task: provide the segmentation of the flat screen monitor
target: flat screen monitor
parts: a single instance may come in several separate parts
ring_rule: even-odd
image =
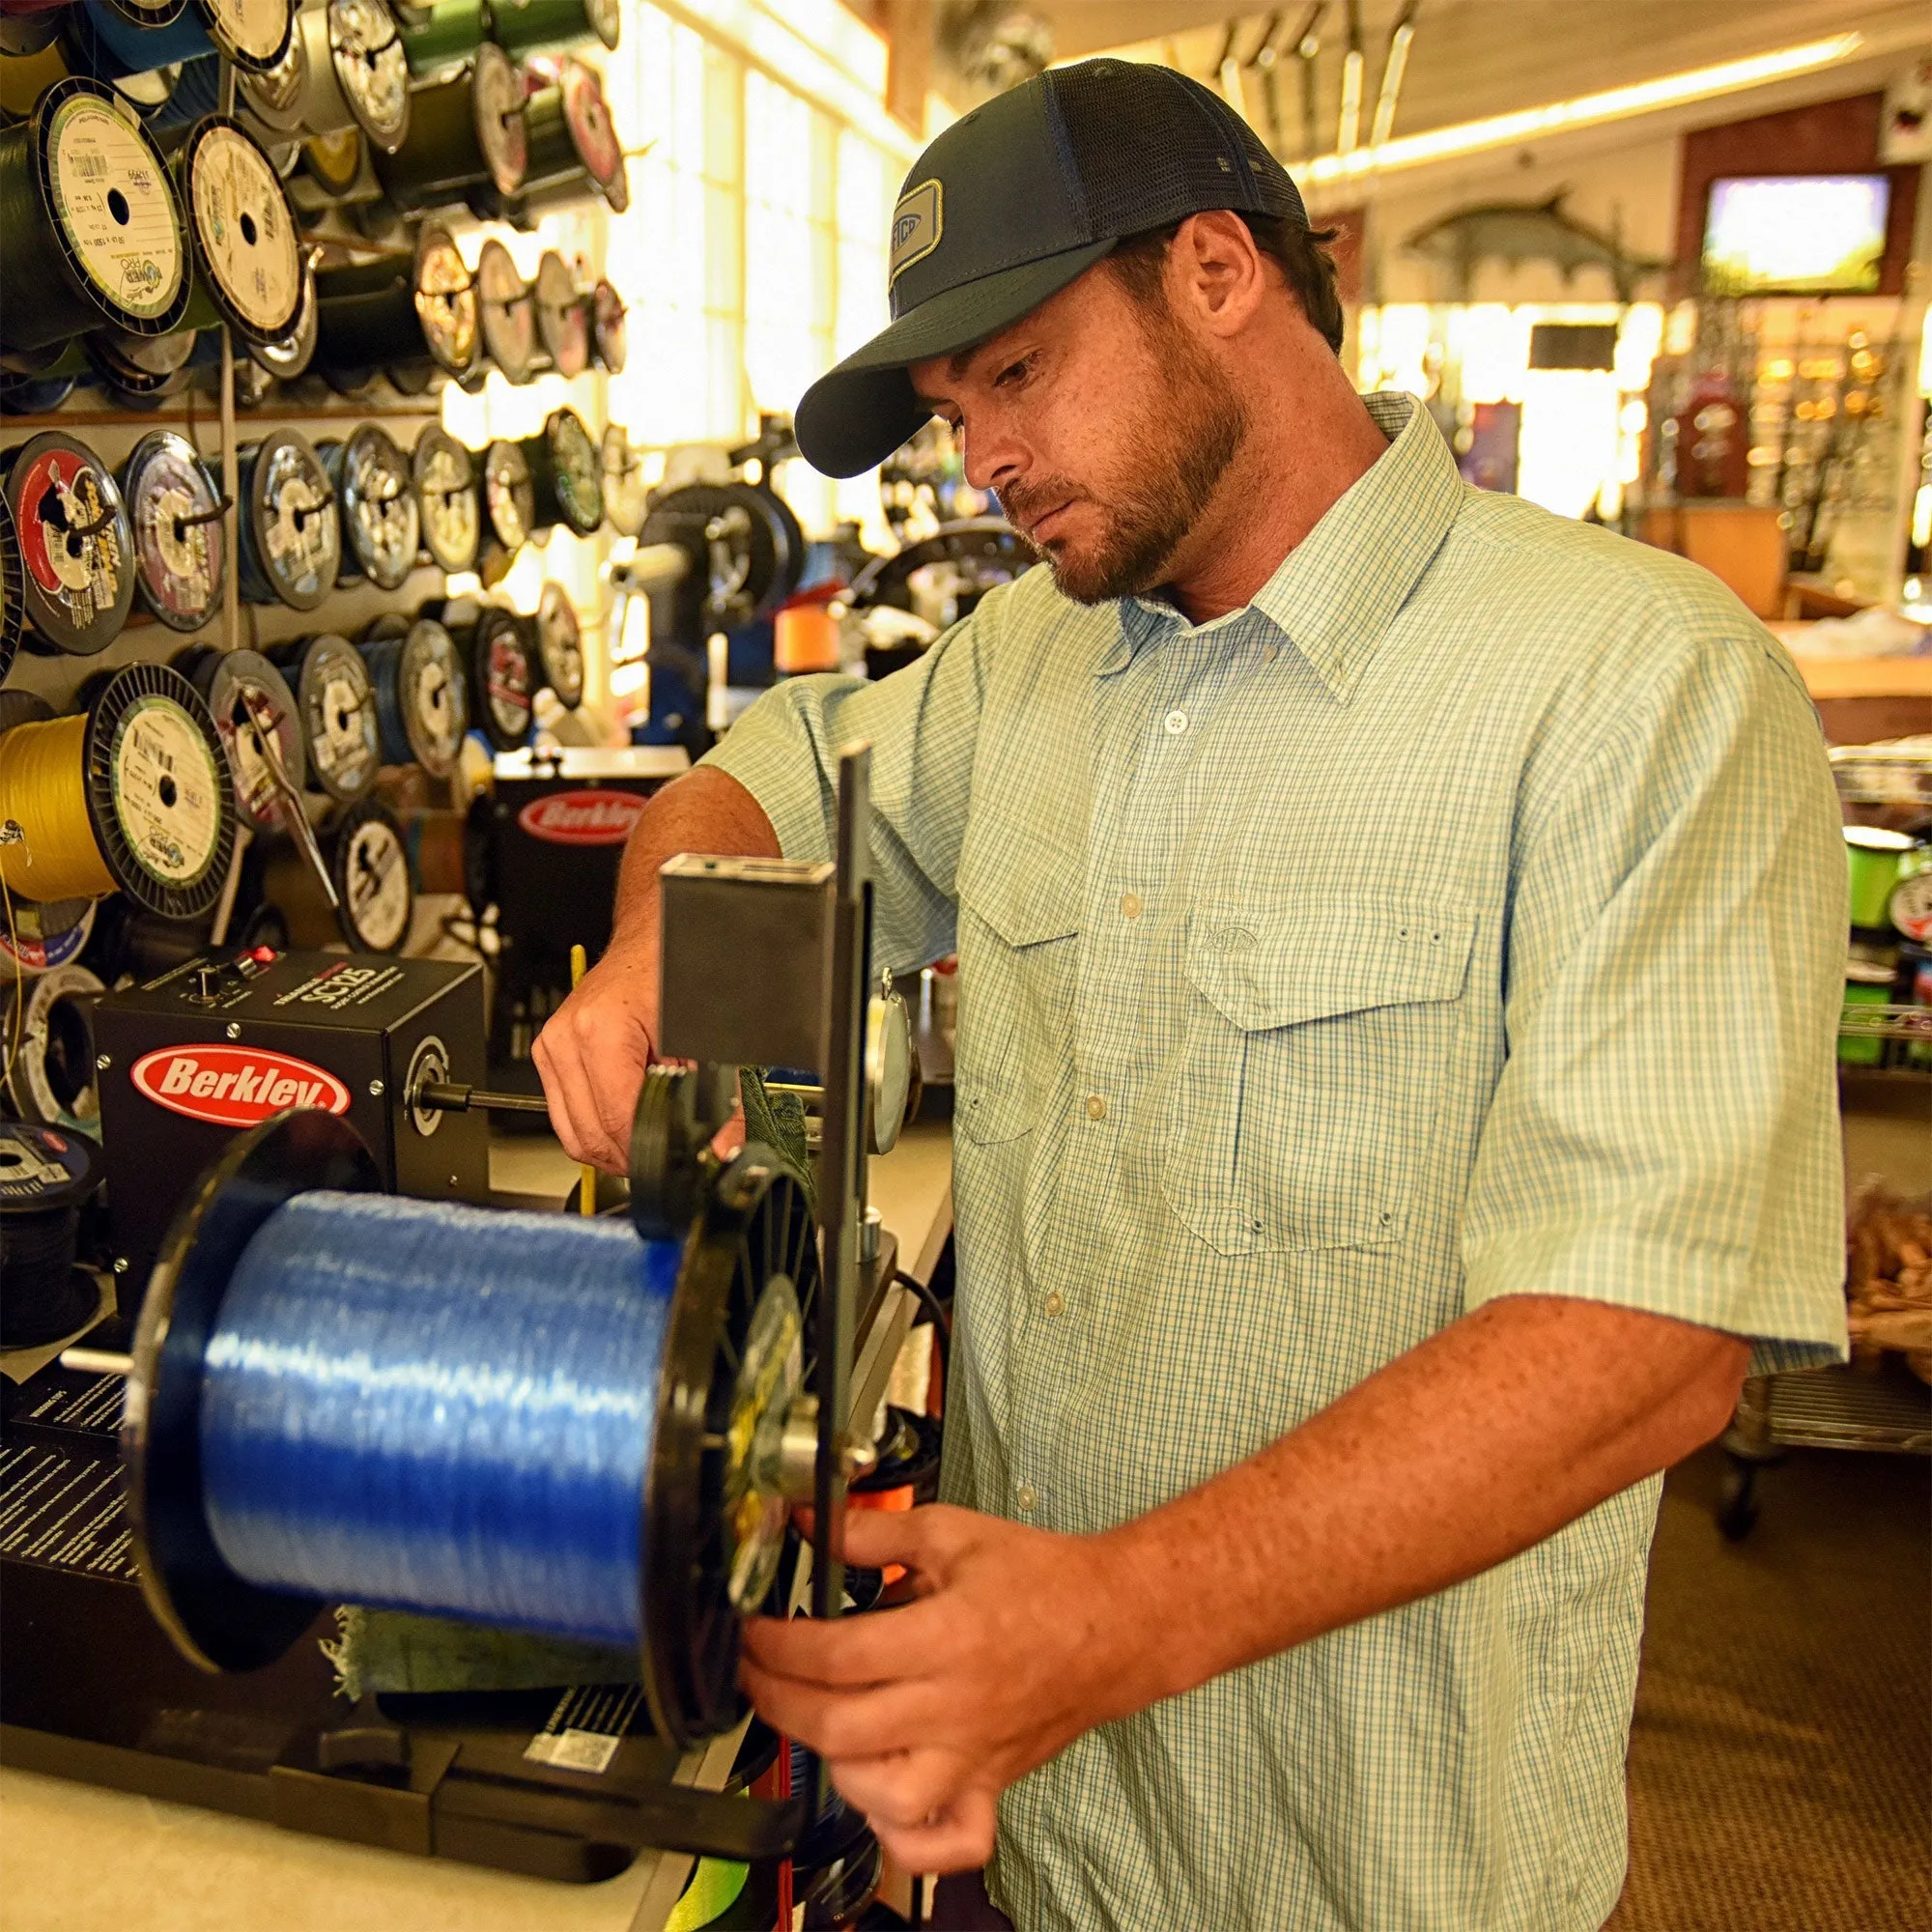
[[[1711,184],[1701,263],[1704,291],[1719,296],[1873,294],[1879,292],[1889,208],[1889,182],[1883,174],[1719,178]]]

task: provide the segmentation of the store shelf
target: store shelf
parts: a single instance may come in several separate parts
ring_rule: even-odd
[[[1813,699],[1856,697],[1924,697],[1932,703],[1932,656],[1843,657],[1804,653],[1793,638],[1802,636],[1804,626],[1773,626],[1784,639]],[[1932,728],[1932,716],[1928,716],[1927,728]]]

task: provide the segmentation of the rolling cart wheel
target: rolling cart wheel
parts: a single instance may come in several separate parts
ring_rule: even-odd
[[[1732,1456],[1727,1458],[1716,1518],[1720,1532],[1728,1541],[1739,1542],[1748,1535],[1758,1520],[1759,1506],[1756,1491],[1759,1470],[1756,1463]]]

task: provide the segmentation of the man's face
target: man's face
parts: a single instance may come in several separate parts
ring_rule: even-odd
[[[1199,519],[1246,433],[1246,407],[1222,369],[1169,310],[1136,302],[1103,262],[999,336],[958,355],[912,365],[914,390],[961,437],[968,481],[995,493],[1006,515],[1051,569],[1063,593],[1086,604],[1149,592],[1168,582],[1173,556]]]

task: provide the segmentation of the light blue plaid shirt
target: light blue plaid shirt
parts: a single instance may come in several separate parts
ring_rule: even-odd
[[[1566,1294],[1655,1311],[1753,1338],[1755,1371],[1833,1361],[1843,1352],[1841,1178],[1833,1049],[1844,968],[1846,867],[1817,722],[1786,655],[1712,577],[1681,560],[1463,484],[1432,422],[1406,396],[1368,401],[1392,444],[1244,609],[1197,628],[1158,602],[1075,607],[1040,569],[986,600],[915,666],[877,684],[810,677],[768,694],[711,756],[758,797],[790,857],[829,857],[835,748],[872,740],[880,957],[897,967],[960,953],[955,1172],[960,1293],[944,1482],[949,1498],[1063,1532],[1093,1532],[1147,1511],[1258,1450],[1476,1305],[1507,1293]],[[1617,1900],[1625,1862],[1624,1762],[1659,1483],[1644,1482],[1478,1579],[1302,1646],[1082,1739],[1006,1795],[992,1892],[1022,1927],[1453,1932],[1597,1927]],[[1216,1578],[1205,1570],[1185,1615],[1213,1616]]]

